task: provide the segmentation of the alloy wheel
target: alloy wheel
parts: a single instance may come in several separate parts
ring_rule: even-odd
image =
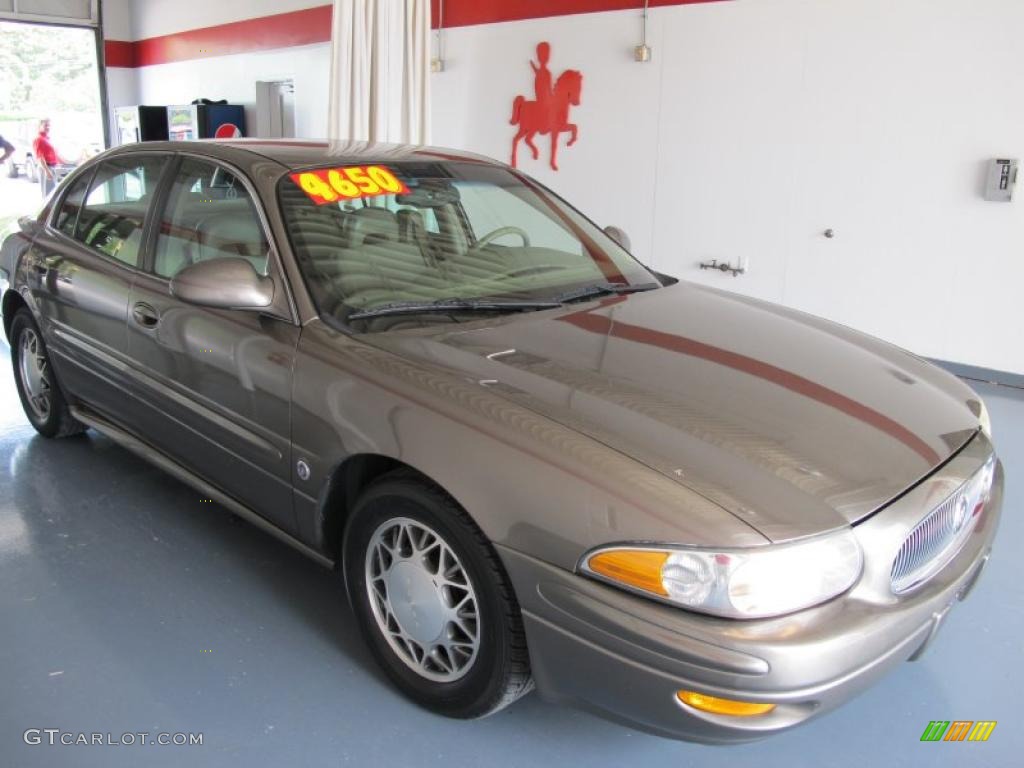
[[[33,328],[26,328],[21,332],[19,355],[19,374],[22,386],[31,409],[38,419],[45,422],[49,416],[51,405],[51,386],[49,366],[41,341]]]
[[[431,681],[449,683],[462,678],[471,668],[480,648],[480,626],[478,600],[472,583],[460,559],[438,532],[421,522],[408,518],[392,518],[379,526],[370,539],[365,556],[365,582],[372,611],[379,629],[394,652],[413,671]]]

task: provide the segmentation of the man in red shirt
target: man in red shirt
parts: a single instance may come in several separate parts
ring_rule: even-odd
[[[50,119],[46,118],[40,121],[39,125],[38,134],[33,143],[33,153],[39,169],[41,190],[45,199],[56,186],[57,178],[55,166],[62,161],[49,140]]]

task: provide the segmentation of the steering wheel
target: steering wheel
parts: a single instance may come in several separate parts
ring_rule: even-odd
[[[513,234],[519,236],[523,242],[523,247],[530,247],[530,242],[528,233],[521,228],[513,225],[497,228],[478,239],[476,243],[470,250],[475,251],[481,250],[495,240],[505,235]]]

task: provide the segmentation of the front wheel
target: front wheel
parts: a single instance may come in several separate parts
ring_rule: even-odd
[[[378,663],[402,692],[426,708],[451,717],[470,718],[484,716],[505,707],[533,688],[521,615],[509,579],[490,544],[468,515],[443,492],[411,475],[396,472],[371,485],[356,504],[345,541],[344,567],[349,595],[364,636]]]
[[[15,313],[11,328],[11,355],[17,389],[25,414],[34,428],[43,436],[52,438],[63,437],[83,432],[87,428],[72,416],[54,371],[41,333],[28,309],[22,308]]]

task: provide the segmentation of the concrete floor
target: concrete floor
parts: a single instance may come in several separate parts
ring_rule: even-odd
[[[361,643],[332,575],[222,510],[200,503],[196,493],[97,435],[52,442],[36,437],[21,413],[9,369],[6,344],[0,340],[0,703],[0,766],[329,765],[621,765],[838,766],[1018,766],[1024,741],[1016,696],[1021,692],[1024,627],[1024,583],[1015,553],[1024,531],[1019,512],[1023,492],[1016,479],[1024,472],[1024,392],[980,386],[990,408],[1008,479],[1007,506],[994,560],[969,601],[959,606],[925,659],[905,666],[845,707],[793,732],[751,746],[716,748],[678,743],[641,734],[567,707],[545,704],[534,694],[493,718],[475,722],[450,721],[424,712],[400,697],[381,677]],[[21,737],[27,728],[57,728],[67,732],[203,732],[203,746],[26,746]],[[989,743],[920,743],[920,735],[930,719],[999,720]]]

